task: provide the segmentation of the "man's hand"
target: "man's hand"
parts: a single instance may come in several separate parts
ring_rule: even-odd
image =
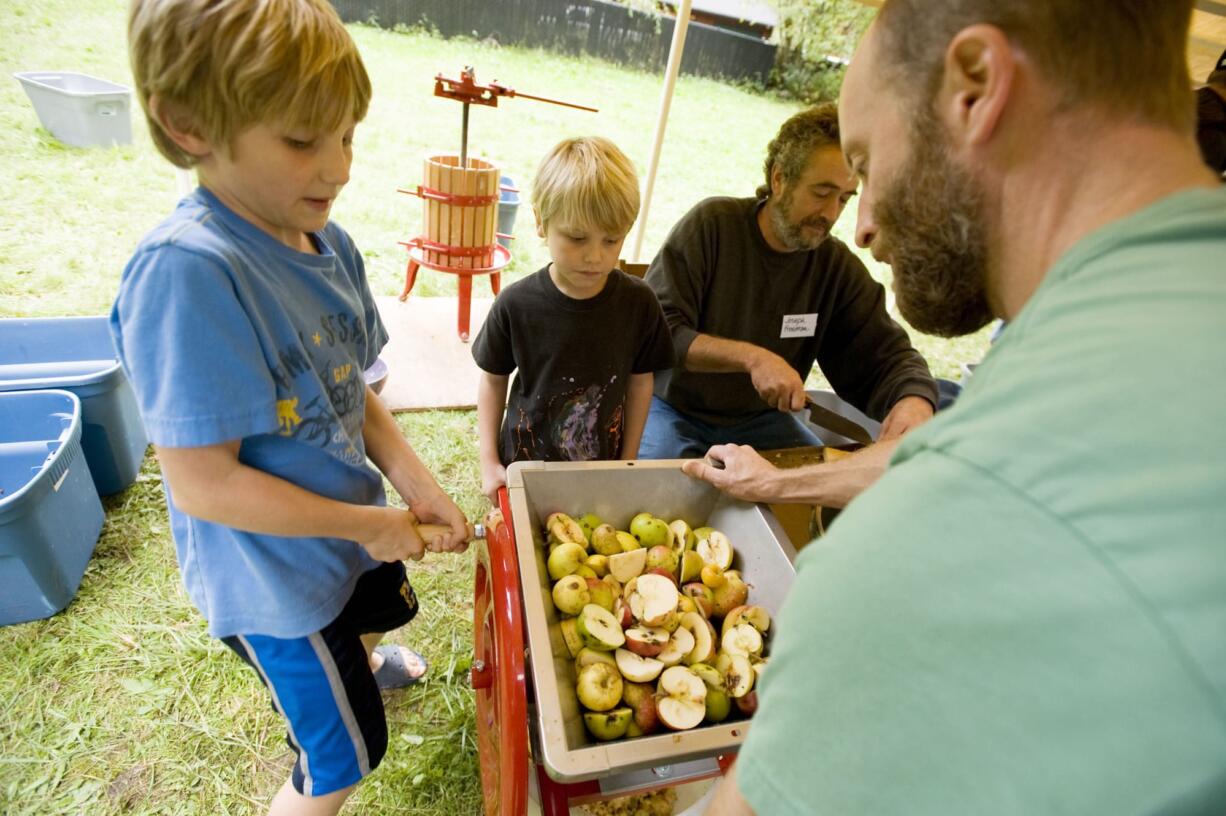
[[[777,492],[772,483],[779,471],[749,446],[729,444],[711,447],[704,460],[692,460],[683,464],[682,469],[689,476],[709,482],[720,490],[740,499],[757,502],[774,500]],[[722,463],[723,468],[716,467],[708,462]]]
[[[899,400],[884,419],[878,441],[884,441],[900,437],[908,431],[931,418],[934,414],[933,405],[927,400],[918,396],[907,396]]]
[[[427,543],[427,548],[432,552],[448,552],[455,553],[464,552],[467,548],[471,534],[469,525],[464,515],[449,497],[440,490],[425,498],[418,499],[412,503],[411,510],[420,522],[443,524],[452,529],[446,536],[437,536]]]
[[[490,463],[483,462],[481,468],[482,491],[488,498],[492,505],[498,506],[497,491],[506,485],[506,468],[499,462],[495,461]]]
[[[802,409],[805,404],[804,382],[791,365],[778,355],[761,348],[748,369],[754,387],[765,402],[780,411],[790,412]]]

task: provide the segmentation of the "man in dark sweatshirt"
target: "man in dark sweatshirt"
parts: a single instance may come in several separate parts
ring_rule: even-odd
[[[816,362],[839,396],[882,424],[881,439],[896,438],[933,415],[938,390],[927,366],[902,328],[886,313],[883,287],[872,279],[861,261],[829,231],[858,186],[840,150],[837,107],[825,104],[799,113],[785,122],[769,147],[764,169],[767,181],[753,198],[713,198],[700,202],[674,227],[645,277],[660,299],[672,333],[677,367],[658,376],[639,455],[643,458],[701,457],[712,445],[734,443],[765,449],[822,444],[807,425],[792,414],[805,405],[804,380]]]

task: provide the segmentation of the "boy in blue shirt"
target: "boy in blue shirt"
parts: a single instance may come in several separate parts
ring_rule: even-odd
[[[134,0],[128,25],[133,73],[156,146],[174,165],[197,170],[200,187],[144,238],[125,270],[111,319],[113,337],[162,467],[176,549],[187,591],[216,635],[256,670],[286,722],[298,762],[270,806],[273,814],[335,814],[357,782],[379,764],[388,741],[379,687],[413,682],[426,671],[421,657],[398,647],[373,650],[382,634],[411,620],[418,606],[401,561],[432,551],[462,551],[468,536],[466,520],[412,451],[383,404],[365,386],[363,375],[387,340],[364,274],[363,260],[347,233],[328,219],[332,203],[349,178],[354,128],[366,113],[371,87],[356,47],[331,6],[321,0]],[[412,511],[387,507],[381,478],[368,459],[391,481]],[[439,522],[450,530],[426,544],[417,533],[417,521]]]
[[[672,342],[661,306],[650,286],[616,269],[622,244],[639,211],[638,179],[630,160],[608,139],[593,137],[564,139],[541,162],[533,184],[532,203],[538,234],[547,243],[552,263],[508,287],[498,296],[473,346],[473,357],[482,371],[477,400],[482,489],[495,504],[498,489],[505,484],[505,466],[519,460],[580,461],[636,458],[650,404],[655,372],[672,366]]]

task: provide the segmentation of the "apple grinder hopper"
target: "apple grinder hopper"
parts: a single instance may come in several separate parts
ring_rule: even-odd
[[[631,518],[642,510],[667,519],[683,518],[693,526],[709,525],[728,534],[735,550],[734,564],[750,587],[749,601],[776,615],[793,581],[796,552],[776,518],[765,507],[734,499],[680,472],[680,460],[564,463],[520,462],[509,467],[501,503],[505,524],[490,526],[489,541],[477,544],[473,682],[477,692],[478,744],[487,814],[522,812],[530,764],[535,763],[544,813],[560,812],[568,799],[591,799],[642,791],[719,774],[723,766],[716,758],[730,759],[744,740],[752,721],[736,712],[725,722],[679,732],[664,730],[648,736],[598,743],[586,730],[575,690],[577,675],[560,630],[560,617],[553,607],[542,524],[550,512],[594,513],[619,529],[627,529]],[[521,746],[530,741],[531,760]]]

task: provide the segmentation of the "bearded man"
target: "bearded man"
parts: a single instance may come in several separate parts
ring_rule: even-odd
[[[924,360],[912,347],[906,333],[886,312],[884,289],[872,279],[859,259],[829,232],[858,187],[840,151],[837,106],[825,105],[800,112],[785,122],[769,146],[764,168],[766,181],[754,198],[712,198],[699,203],[674,227],[645,277],[658,295],[672,332],[677,367],[657,376],[654,395],[639,452],[641,458],[699,457],[715,444],[736,443],[767,449],[821,444],[811,429],[792,414],[805,405],[804,381],[816,361],[839,396],[882,424],[881,438],[893,439],[932,416],[939,392]]]
[[[1121,814],[1183,816],[1226,814],[1226,425],[1221,416],[1226,372],[1226,189],[1202,163],[1194,136],[1193,98],[1185,55],[1194,0],[886,0],[846,73],[839,115],[844,152],[862,187],[856,240],[892,266],[900,313],[920,331],[953,335],[974,331],[995,315],[1010,322],[954,406],[900,441],[882,478],[848,505],[828,534],[801,552],[793,586],[771,630],[770,659],[748,736],[709,813],[926,815]]]

